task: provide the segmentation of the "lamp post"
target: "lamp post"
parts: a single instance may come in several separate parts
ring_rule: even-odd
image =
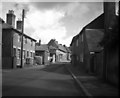
[[[22,11],[22,26],[21,39],[21,69],[23,66],[23,40],[24,28],[24,8]]]

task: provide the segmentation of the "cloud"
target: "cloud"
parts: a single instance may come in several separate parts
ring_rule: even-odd
[[[58,39],[56,40],[61,41],[64,36],[66,36],[66,32],[67,32],[65,27],[64,27],[62,22],[60,20],[64,17],[64,13],[54,10],[46,10],[42,11],[38,10],[34,10],[34,8],[32,8],[28,13],[26,17],[26,21],[25,23],[26,27],[29,22],[30,27],[31,27],[36,31],[32,33],[31,36],[32,37],[33,37],[38,40],[39,39],[41,39],[43,43],[47,44],[47,42],[51,40],[53,38]],[[25,32],[29,34],[29,32],[25,31]]]

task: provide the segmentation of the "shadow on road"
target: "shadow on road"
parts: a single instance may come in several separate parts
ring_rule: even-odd
[[[65,65],[68,63],[54,63],[56,64],[51,64],[42,69],[37,69],[40,70],[48,72],[57,73],[66,75],[70,75],[70,74],[65,67]]]

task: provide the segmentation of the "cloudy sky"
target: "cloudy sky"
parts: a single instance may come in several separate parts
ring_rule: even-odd
[[[97,17],[102,13],[103,13],[103,3],[101,2],[68,2],[70,1],[66,2],[31,2],[31,0],[23,0],[27,2],[19,2],[19,0],[11,0],[14,2],[8,2],[10,0],[6,0],[8,1],[6,2],[2,2],[2,13],[0,14],[0,18],[1,16],[6,22],[6,14],[8,11],[9,10],[13,9],[16,16],[16,20],[19,18],[21,18],[22,9],[24,8],[26,12],[25,24],[25,28],[24,33],[36,39],[36,40],[41,39],[41,40],[43,44],[47,44],[50,40],[51,39],[55,38],[58,42],[58,43],[67,45],[68,47],[71,42],[72,38],[72,37],[79,33],[82,28],[90,22]]]

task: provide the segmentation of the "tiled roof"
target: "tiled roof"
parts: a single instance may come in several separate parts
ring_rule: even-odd
[[[36,46],[35,49],[37,51],[45,51],[49,52],[48,47],[48,45],[47,44],[43,44],[39,46]]]
[[[2,25],[2,29],[12,29],[14,28],[10,25],[6,23],[3,23]]]
[[[62,52],[67,52],[66,48],[62,45],[60,43],[58,46],[58,49],[64,51]]]
[[[4,21],[1,17],[0,19],[0,23],[4,23]]]
[[[90,29],[103,29],[104,27],[104,13],[100,15],[92,21],[87,25],[86,24],[85,28]]]
[[[21,32],[16,29],[12,26],[6,23],[3,23],[2,25],[2,29],[11,29],[15,31],[20,34],[23,34]],[[36,40],[25,34],[23,35],[25,36],[35,41],[36,41]]]
[[[66,46],[64,46],[69,54],[70,52],[71,54],[70,48]]]
[[[101,41],[104,35],[104,14],[102,14],[99,16],[90,23],[84,27],[85,29],[86,38],[88,45],[89,51],[93,51],[97,52],[102,50],[104,48],[99,45],[99,44]]]
[[[92,30],[86,30],[86,40],[88,45],[89,51],[93,51],[97,52],[102,50],[104,48],[99,45],[99,44],[102,39],[104,35],[104,31],[102,30],[98,30],[94,29]]]
[[[75,35],[77,36],[74,36],[71,42],[70,46],[72,46],[73,42],[77,41],[76,40],[79,36],[79,34]]]
[[[49,47],[49,49],[55,49],[56,51],[57,48],[52,46],[51,44]]]

